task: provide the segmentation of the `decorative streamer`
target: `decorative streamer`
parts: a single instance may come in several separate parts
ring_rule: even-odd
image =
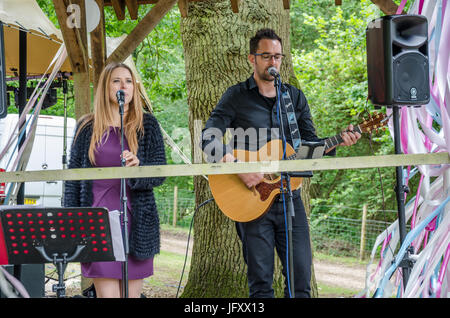
[[[415,197],[409,200],[405,208],[406,220],[411,220],[411,230],[397,251],[398,240],[398,219],[378,236],[372,250],[370,263],[367,267],[365,289],[356,296],[363,297],[391,297],[395,286],[397,290],[396,297],[448,297],[449,292],[450,272],[449,266],[450,251],[450,170],[448,165],[431,165],[429,166],[417,166],[420,177]],[[428,1],[418,0],[412,5],[409,14],[423,14],[428,19],[430,80],[430,102],[420,107],[402,107],[400,114],[400,129],[402,152],[414,154],[419,153],[450,152],[450,118],[448,106],[450,99],[450,78],[448,74],[450,67],[450,8],[448,0],[432,0]],[[408,281],[405,287],[399,266],[410,245],[415,249],[411,257],[414,261]],[[408,0],[402,1],[396,13],[400,15]],[[378,250],[380,254],[379,266],[374,266],[373,262]],[[392,121],[388,127],[393,138]],[[408,174],[405,182],[414,175]],[[391,113],[392,109],[387,109],[387,115]]]

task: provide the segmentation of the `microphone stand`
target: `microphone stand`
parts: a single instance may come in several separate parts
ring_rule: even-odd
[[[405,239],[406,235],[405,204],[405,194],[410,191],[408,186],[404,184],[403,179],[403,166],[396,166],[396,187],[395,187],[397,202],[399,231],[400,245],[402,245]],[[402,154],[401,146],[400,133],[400,115],[399,110],[400,106],[394,104],[393,109],[394,140],[395,154]],[[402,266],[403,288],[405,289],[408,282],[411,269],[414,265],[413,261],[409,256],[415,251],[411,245],[407,250],[407,251],[404,257],[400,263],[401,268]]]
[[[121,197],[123,224],[123,238],[124,248],[125,260],[122,264],[122,298],[128,298],[128,256],[129,252],[128,229],[127,201],[126,186],[125,178],[121,178]],[[124,131],[123,127],[124,105],[124,98],[118,98],[120,116],[121,134],[121,167],[125,167],[125,160],[122,155],[124,151]]]
[[[64,100],[64,120],[63,141],[63,149],[62,162],[62,166],[64,170],[67,169],[67,95],[68,91],[67,78],[64,74],[62,80],[62,81]],[[61,206],[64,207],[64,201],[65,185],[66,181],[62,181],[62,189],[61,202]]]
[[[288,215],[286,215],[286,221],[288,240],[287,244],[288,262],[288,268],[286,271],[288,276],[287,279],[290,297],[295,299],[294,276],[293,254],[292,233],[293,232],[292,225],[292,220],[295,216],[295,212],[294,207],[292,190],[290,184],[290,174],[287,172],[280,172],[281,180],[281,193],[279,194],[283,196],[283,205],[285,202],[285,193],[289,196],[287,201],[288,207]],[[274,82],[274,84],[276,91],[276,101],[279,114],[280,127],[283,144],[283,160],[285,159],[286,139],[284,128],[280,98],[281,90],[281,79],[279,74],[276,74]],[[284,179],[286,182],[286,187],[282,184]]]

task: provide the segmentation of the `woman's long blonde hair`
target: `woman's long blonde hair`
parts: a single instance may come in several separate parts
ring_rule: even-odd
[[[80,126],[77,135],[86,124],[93,122],[92,135],[88,154],[91,163],[95,166],[95,149],[101,144],[102,138],[105,132],[109,135],[109,127],[113,121],[113,111],[118,111],[118,108],[112,107],[109,97],[109,91],[111,75],[114,69],[121,67],[128,69],[132,77],[134,87],[133,92],[133,97],[129,105],[127,113],[124,116],[124,134],[131,152],[136,155],[138,148],[138,138],[137,134],[143,134],[143,113],[142,104],[139,92],[139,88],[136,81],[136,77],[130,67],[122,63],[108,63],[100,75],[94,102],[94,112],[83,116],[80,120]]]

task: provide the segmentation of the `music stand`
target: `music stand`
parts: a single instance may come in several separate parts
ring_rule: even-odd
[[[296,155],[296,159],[317,159],[323,157],[324,152],[325,148],[325,143],[323,140],[319,141],[308,141],[302,140],[302,144],[301,145],[297,151]]]
[[[115,261],[108,210],[104,208],[45,208],[8,206],[0,208],[0,240],[5,239],[2,247],[7,251],[0,251],[0,255],[7,255],[7,264],[33,264],[52,263],[56,266],[58,274],[58,284],[53,285],[53,289],[56,293],[58,298],[65,297],[65,285],[63,280],[66,267],[69,262],[86,262]]]
[[[325,147],[325,143],[323,140],[317,141],[308,141],[302,140],[302,143],[298,149],[294,159],[317,159],[322,158],[324,153]],[[290,177],[312,177],[313,175],[312,171],[301,171],[299,172],[289,172]]]

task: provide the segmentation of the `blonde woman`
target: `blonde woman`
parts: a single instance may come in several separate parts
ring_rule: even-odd
[[[71,150],[69,168],[110,167],[121,166],[121,155],[125,158],[127,166],[152,165],[164,165],[166,161],[163,140],[157,120],[151,114],[143,112],[135,76],[130,68],[125,64],[113,63],[106,66],[100,77],[94,103],[94,113],[86,115],[79,120]],[[153,192],[153,188],[162,184],[165,178],[140,178],[136,179],[128,179],[126,183],[129,237],[128,279],[129,297],[141,297],[143,279],[153,274],[153,258],[159,251],[160,243],[159,220]],[[122,210],[120,199],[120,179],[111,179],[107,180],[66,181],[64,207],[105,207],[109,210]],[[91,263],[82,263],[82,275],[93,279],[97,298],[110,298],[121,297],[122,262],[93,262]],[[120,133],[120,115],[116,95],[118,90],[125,92],[124,115],[124,152],[121,154]]]

